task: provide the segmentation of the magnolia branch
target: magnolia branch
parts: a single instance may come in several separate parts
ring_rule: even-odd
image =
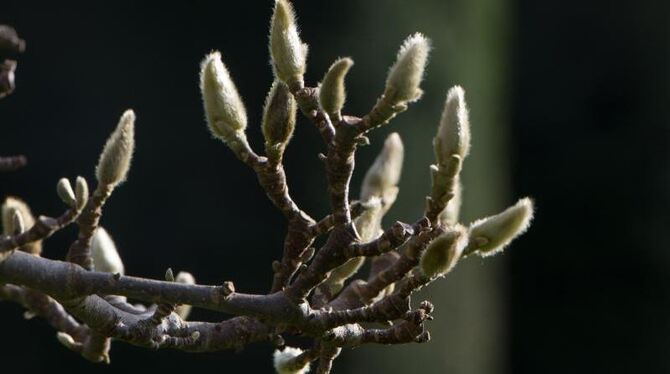
[[[247,111],[219,51],[208,54],[201,63],[200,86],[208,126],[213,135],[227,145],[236,157],[254,170],[258,181],[275,207],[281,211],[288,224],[281,259],[273,262],[274,280],[269,294],[239,293],[232,281],[214,285],[199,285],[191,274],[166,271],[165,281],[127,276],[122,261],[110,236],[99,224],[103,209],[117,187],[126,179],[135,147],[135,112],[125,111],[104,147],[96,168],[96,186],[89,198],[88,183],[79,176],[73,189],[67,179],[59,180],[56,193],[69,208],[59,218],[33,217],[28,205],[18,198],[8,198],[2,206],[3,235],[0,239],[0,299],[18,303],[56,328],[59,342],[91,361],[108,362],[112,338],[150,349],[168,348],[196,352],[238,349],[255,342],[270,342],[279,348],[274,355],[274,367],[281,373],[303,373],[315,362],[317,373],[329,373],[343,348],[367,344],[425,343],[431,338],[425,323],[432,319],[433,305],[427,300],[412,308],[412,297],[416,291],[447,275],[463,257],[474,254],[485,256],[498,253],[529,226],[533,211],[532,201],[524,199],[501,213],[466,225],[459,223],[460,173],[470,148],[469,117],[462,88],[449,89],[433,145],[436,159],[430,170],[432,181],[423,215],[410,224],[397,221],[385,230],[381,221],[397,198],[403,159],[403,145],[398,133],[391,134],[364,179],[358,200],[351,201],[351,183],[357,148],[370,142],[367,136],[375,129],[385,125],[423,95],[420,86],[430,50],[429,40],[417,33],[405,40],[388,74],[384,90],[370,112],[361,117],[341,113],[346,99],[345,78],[354,61],[341,57],[332,64],[317,87],[305,85],[307,46],[300,39],[292,6],[287,0],[277,0],[271,21],[269,47],[275,79],[266,97],[261,124],[264,141],[263,153],[256,152],[247,140]],[[330,213],[318,221],[300,208],[291,195],[282,157],[294,133],[298,109],[317,128],[324,142],[325,152],[319,155],[324,164]],[[42,257],[41,241],[74,222],[79,234],[69,248],[65,262]],[[217,311],[230,317],[218,322],[188,321],[191,307]],[[0,58],[5,50],[22,50],[22,40],[0,26]],[[298,334],[312,338],[313,345],[306,350],[284,346],[283,335]],[[7,63],[0,77],[0,95],[12,91],[14,64]],[[0,171],[18,168],[26,161],[20,158],[0,158]],[[371,262],[368,276],[358,276],[365,262]],[[370,323],[383,324],[385,328],[371,328]],[[11,78],[11,89],[5,88]]]

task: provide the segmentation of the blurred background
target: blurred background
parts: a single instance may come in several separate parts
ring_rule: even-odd
[[[432,38],[434,49],[424,86],[425,97],[389,125],[371,135],[372,145],[360,149],[352,187],[355,196],[365,171],[378,152],[387,133],[398,131],[406,144],[406,156],[400,198],[387,217],[412,222],[420,215],[429,185],[428,166],[433,159],[431,143],[448,87],[463,84],[471,111],[474,147],[465,164],[464,222],[496,213],[525,195],[534,197],[538,209],[533,227],[501,256],[487,259],[471,258],[417,299],[431,298],[436,306],[430,344],[345,350],[334,369],[342,373],[513,373],[670,372],[670,258],[666,227],[670,221],[670,110],[670,2],[658,0],[622,1],[422,0],[296,1],[303,39],[311,45],[306,82],[314,85],[337,56],[352,56],[356,63],[348,78],[348,112],[363,115],[382,91],[386,74],[404,37],[418,30]],[[0,196],[17,195],[27,200],[38,214],[57,215],[63,208],[54,191],[58,178],[82,175],[91,181],[99,152],[124,108],[134,108],[137,114],[137,150],[128,182],[116,191],[106,207],[102,222],[116,240],[130,274],[160,279],[167,267],[193,272],[200,283],[213,284],[232,279],[243,292],[266,292],[271,282],[271,261],[279,257],[285,224],[255,182],[255,176],[219,142],[211,138],[204,123],[197,82],[199,60],[211,49],[220,49],[250,113],[249,137],[258,150],[262,143],[259,124],[262,103],[272,79],[266,42],[271,0],[165,2],[160,5],[128,1],[76,3],[4,0],[0,5],[0,22],[14,26],[28,44],[18,63],[16,93],[0,101],[0,154],[26,154],[30,166],[12,174],[0,174]],[[251,345],[241,353],[188,354],[170,351],[149,352],[120,342],[112,346],[112,366],[93,366],[57,343],[54,331],[42,320],[24,321],[18,305],[0,303],[2,364],[37,373],[64,367],[71,372],[147,370],[216,370],[224,372],[272,372],[270,345]],[[327,213],[325,178],[316,155],[323,149],[317,131],[302,119],[285,157],[290,189],[301,207],[319,218]],[[76,232],[70,227],[48,241],[45,256],[61,259]],[[191,318],[214,321],[222,316],[197,309]]]

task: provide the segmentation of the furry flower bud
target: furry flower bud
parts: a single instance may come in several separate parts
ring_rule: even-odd
[[[340,113],[346,100],[346,94],[344,80],[346,75],[354,62],[349,58],[340,58],[332,64],[322,80],[319,90],[319,103],[321,107],[329,116],[333,121],[339,121],[341,116]]]
[[[299,348],[290,347],[286,346],[283,350],[275,350],[273,356],[274,368],[278,374],[304,374],[308,372],[310,368],[309,361],[301,367],[294,367],[292,360],[296,357],[303,353],[303,350]]]
[[[74,191],[68,179],[66,178],[61,178],[57,184],[57,191],[58,195],[63,202],[67,205],[71,207],[76,207],[76,199]]]
[[[474,222],[470,225],[469,232],[470,242],[469,247],[469,251],[476,251],[483,256],[489,256],[500,252],[514,239],[526,231],[530,224],[533,217],[534,209],[532,200],[528,198],[522,198],[515,205],[496,215],[481,219]]]
[[[263,115],[262,130],[265,141],[265,146],[269,157],[280,158],[294,131],[296,120],[297,105],[293,96],[290,92],[288,86],[280,81],[275,81],[272,86],[265,102]]]
[[[433,240],[428,246],[421,259],[420,265],[422,270],[425,275],[431,278],[443,275],[449,272],[456,264],[460,258],[464,248],[467,243],[466,238],[465,231],[461,226],[457,226],[455,230],[445,233]]]
[[[76,210],[81,211],[88,202],[89,194],[89,190],[88,185],[85,178],[78,176],[76,179],[75,191],[76,203]]]
[[[35,223],[35,219],[28,205],[22,200],[12,196],[6,198],[0,210],[1,210],[3,233],[6,235],[14,235],[18,228],[15,225],[15,214],[19,214],[23,222],[23,230],[29,230]],[[36,255],[40,255],[42,251],[42,241],[37,241],[25,245],[20,249],[26,252]]]
[[[271,21],[270,32],[270,40],[269,47],[275,74],[278,79],[284,82],[291,87],[295,85],[302,87],[303,83],[303,77],[306,66],[307,46],[301,42],[296,23],[294,10],[290,2],[286,0],[276,0],[275,7]]]
[[[386,139],[382,150],[366,174],[362,185],[361,196],[361,200],[365,201],[374,196],[384,198],[385,192],[391,189],[395,189],[401,175],[404,152],[404,148],[400,136],[396,133],[392,133]]]
[[[420,33],[416,33],[405,40],[398,53],[396,61],[390,70],[387,78],[384,96],[393,102],[399,104],[416,101],[420,98],[422,91],[419,86],[423,78],[424,72],[427,62],[430,49],[430,41]]]
[[[187,284],[191,284],[191,285],[196,283],[194,276],[190,273],[182,271],[178,273],[175,279],[177,283]],[[183,319],[186,320],[190,314],[192,309],[191,305],[184,304],[180,304],[175,308],[175,312]]]
[[[98,227],[93,236],[91,244],[91,254],[96,271],[112,273],[124,274],[124,265],[120,257],[115,244],[112,239],[104,228]]]
[[[130,166],[134,148],[134,129],[135,115],[132,110],[126,110],[121,117],[119,122],[115,130],[108,139],[101,154],[96,170],[96,176],[99,183],[105,185],[115,186],[125,181]]]
[[[200,80],[200,87],[208,126],[213,135],[227,143],[232,143],[237,137],[244,137],[244,131],[247,125],[247,117],[246,110],[228,71],[221,59],[221,54],[216,51],[207,55],[201,63]]]
[[[467,155],[470,147],[470,129],[468,111],[464,97],[464,91],[459,85],[449,89],[437,133],[433,141],[436,158],[440,165],[447,165],[452,155],[459,155],[462,161]]]

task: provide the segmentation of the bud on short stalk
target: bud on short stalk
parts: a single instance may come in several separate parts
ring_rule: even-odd
[[[322,80],[319,90],[319,103],[323,111],[328,114],[332,121],[341,121],[341,111],[346,100],[346,94],[344,80],[346,75],[354,62],[349,58],[340,58],[332,64]]]
[[[385,99],[394,105],[398,105],[416,101],[421,97],[422,91],[419,86],[423,78],[430,50],[430,41],[420,33],[416,33],[405,40],[398,53],[395,63],[391,68],[387,77],[386,88],[384,94]]]
[[[17,213],[20,217],[23,225],[22,231],[28,230],[35,225],[35,219],[28,205],[22,200],[12,196],[6,198],[0,210],[1,210],[3,233],[6,235],[15,235],[18,228],[15,216]],[[21,250],[36,255],[40,255],[42,252],[42,241],[34,241],[36,242],[29,243],[20,248]]]
[[[98,182],[102,185],[111,186],[115,186],[125,181],[130,166],[134,148],[134,129],[135,115],[132,110],[127,110],[123,114],[115,130],[108,139],[101,154],[96,170],[96,175]]]
[[[464,248],[467,243],[467,239],[464,228],[458,226],[453,230],[441,235],[432,241],[428,246],[421,259],[420,265],[424,274],[430,278],[444,275],[450,271],[456,264],[460,258]]]
[[[275,160],[281,160],[285,149],[294,131],[296,120],[297,105],[293,96],[290,92],[288,86],[280,81],[275,81],[272,86],[266,100],[263,113],[262,131],[265,139],[265,146],[268,157]]]
[[[200,79],[200,87],[208,126],[213,136],[220,139],[226,143],[236,155],[240,155],[248,145],[244,131],[247,126],[247,116],[245,107],[235,85],[232,80],[228,71],[221,59],[221,53],[215,51],[206,56],[201,64]]]
[[[273,15],[271,20],[269,49],[272,59],[273,68],[276,78],[282,81],[292,88],[302,88],[304,83],[303,78],[306,67],[307,46],[301,41],[296,24],[294,11],[290,2],[286,0],[277,0],[275,4]]]
[[[450,200],[457,196],[460,200],[460,187],[459,176],[463,161],[469,152],[470,144],[470,130],[468,112],[463,89],[459,86],[455,86],[448,91],[437,133],[433,140],[433,146],[437,163],[431,166],[432,184],[432,190],[429,202],[442,210],[440,219],[445,219],[453,224],[458,215],[458,211],[460,207],[460,201],[454,202]],[[445,213],[445,205],[450,211]]]
[[[469,233],[470,243],[467,250],[469,252],[475,251],[483,256],[493,255],[500,252],[513,240],[518,236],[525,232],[530,225],[534,212],[534,208],[532,200],[528,198],[523,198],[514,205],[499,214],[478,220],[472,223],[469,228]]]
[[[65,204],[71,207],[75,208],[77,206],[75,193],[68,179],[66,178],[61,178],[57,184],[57,194]]]
[[[438,131],[433,141],[435,154],[438,164],[447,166],[449,164],[449,160],[452,155],[458,155],[462,160],[468,155],[470,146],[470,128],[468,111],[464,96],[464,90],[459,86],[455,86],[448,91],[442,114]]]

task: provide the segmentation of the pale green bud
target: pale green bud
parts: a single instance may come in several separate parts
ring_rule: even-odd
[[[112,239],[104,228],[98,227],[93,236],[91,244],[91,254],[96,271],[119,274],[124,275],[124,266],[116,247]]]
[[[35,219],[28,205],[22,200],[12,196],[6,198],[0,209],[1,213],[3,232],[6,235],[14,235],[19,228],[15,224],[15,214],[19,214],[21,218],[23,226],[22,230],[28,230],[33,227],[35,223]],[[37,241],[25,245],[20,249],[26,252],[36,255],[40,255],[42,251],[42,241]]]
[[[365,201],[375,196],[384,198],[387,191],[395,188],[399,181],[402,169],[402,165],[404,154],[404,147],[399,135],[396,133],[392,133],[386,139],[382,150],[366,174],[361,189],[361,200]]]
[[[440,165],[448,165],[451,155],[459,155],[462,161],[469,153],[470,143],[470,129],[468,111],[464,97],[464,91],[459,85],[449,89],[437,133],[433,141],[436,158]]]
[[[194,276],[190,273],[182,271],[178,273],[175,279],[176,283],[189,284],[196,284]],[[184,304],[180,304],[175,308],[175,312],[183,319],[186,320],[190,314],[192,309],[191,305]]]
[[[134,129],[135,115],[132,110],[126,110],[121,117],[119,122],[115,130],[108,139],[101,154],[96,170],[96,176],[99,183],[103,185],[109,185],[113,186],[117,185],[125,180],[130,166],[134,148]]]
[[[328,287],[331,295],[337,294],[343,287],[345,281],[358,272],[358,271],[365,262],[366,257],[360,256],[349,259],[343,264],[333,269],[325,283]]]
[[[174,274],[172,269],[170,268],[168,268],[165,273],[164,279],[169,282],[174,282],[175,280]]]
[[[296,120],[297,104],[287,85],[280,81],[275,81],[272,86],[265,102],[263,115],[262,130],[265,141],[266,150],[269,157],[275,156],[276,158],[280,158],[294,131]]]
[[[340,113],[346,100],[346,94],[344,80],[346,75],[354,62],[349,58],[340,58],[333,63],[325,75],[319,89],[319,103],[321,107],[329,116],[334,121],[339,121],[341,117]]]
[[[526,231],[530,224],[533,217],[534,209],[532,200],[528,198],[522,198],[515,205],[496,215],[477,220],[470,225],[469,232],[470,241],[468,252],[476,251],[483,256],[489,256],[500,252],[514,239]]]
[[[201,63],[200,80],[200,87],[208,126],[213,135],[227,143],[233,142],[236,138],[243,137],[247,124],[246,110],[227,69],[223,63],[219,51],[214,51],[206,56]]]
[[[194,276],[190,273],[188,272],[182,271],[177,274],[175,280],[177,283],[190,284],[195,284],[195,280]]]
[[[271,21],[270,32],[270,40],[269,47],[275,74],[278,79],[284,82],[291,87],[295,85],[302,86],[306,66],[307,46],[301,42],[296,23],[294,10],[290,2],[286,0],[276,0],[275,7]]]
[[[467,243],[467,237],[464,230],[461,226],[457,226],[453,231],[446,232],[435,239],[429,244],[421,259],[420,264],[422,270],[425,275],[431,278],[438,276],[444,275],[450,271],[456,264],[460,258]]]
[[[24,226],[28,228],[28,229],[34,225],[35,221],[30,209],[24,201],[18,198],[10,196],[6,198],[1,208],[2,214],[2,219],[3,233],[7,235],[12,235],[14,231],[16,231],[13,225],[13,219],[14,213],[18,211],[24,222]]]
[[[305,364],[305,366],[298,368],[292,367],[291,360],[303,353],[303,349],[291,347],[286,346],[283,350],[275,350],[273,357],[274,368],[278,374],[305,374],[309,371],[310,367],[309,363]]]
[[[420,33],[416,33],[407,38],[399,50],[396,61],[389,71],[386,83],[386,88],[384,94],[385,98],[396,104],[401,104],[407,102],[412,102],[418,100],[423,93],[419,86],[423,78],[424,72],[427,62],[430,49],[430,41]]]
[[[79,212],[82,210],[88,201],[89,195],[89,190],[88,185],[84,177],[78,176],[76,179],[75,192],[76,204],[76,208]]]
[[[67,205],[75,209],[76,205],[76,199],[74,191],[68,179],[66,178],[61,178],[57,184],[57,193],[61,200]]]

